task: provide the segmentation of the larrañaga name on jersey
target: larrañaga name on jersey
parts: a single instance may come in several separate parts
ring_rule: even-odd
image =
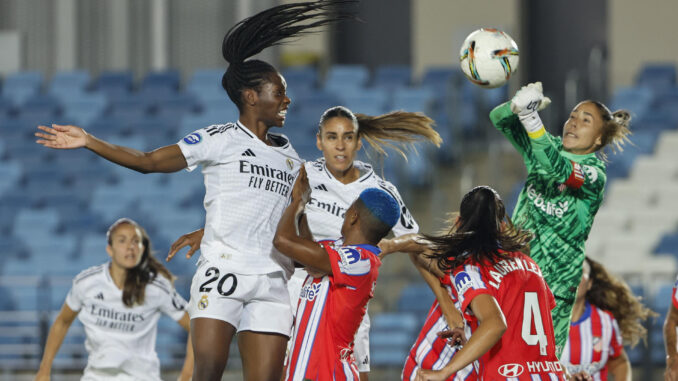
[[[531,272],[541,277],[542,277],[541,271],[535,263],[527,261],[521,258],[511,258],[509,259],[503,259],[494,264],[493,270],[489,270],[489,274],[493,280],[488,280],[488,284],[498,290],[502,281],[504,276],[513,271],[519,270],[523,270]]]

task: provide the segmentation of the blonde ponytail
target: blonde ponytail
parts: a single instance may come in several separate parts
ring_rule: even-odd
[[[422,113],[416,112],[393,111],[389,113],[377,116],[371,116],[363,114],[356,114],[359,136],[365,139],[375,151],[382,155],[386,155],[384,148],[386,146],[393,148],[407,160],[406,151],[414,143],[418,141],[429,141],[437,147],[441,147],[442,139],[433,126],[435,122],[430,118]]]

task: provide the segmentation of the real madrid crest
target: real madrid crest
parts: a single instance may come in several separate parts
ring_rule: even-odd
[[[209,302],[208,301],[208,295],[204,293],[198,303],[198,308],[201,310],[205,310],[203,309],[207,308]]]
[[[288,165],[289,170],[292,170],[293,168],[293,161],[289,158],[287,158],[286,161],[287,167]]]

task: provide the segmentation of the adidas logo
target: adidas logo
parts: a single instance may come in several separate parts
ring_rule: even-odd
[[[320,185],[315,186],[313,189],[325,191],[329,191],[328,190],[324,184],[320,184]]]
[[[99,292],[95,297],[95,298],[100,300],[104,300],[104,297],[102,292]]]
[[[248,149],[242,153],[242,156],[247,156],[256,157],[256,156],[252,150],[250,149]]]
[[[369,365],[369,356],[365,356],[365,357],[362,363],[364,365]]]

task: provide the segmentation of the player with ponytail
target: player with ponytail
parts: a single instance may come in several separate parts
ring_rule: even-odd
[[[527,168],[528,175],[513,214],[513,222],[533,232],[535,236],[530,243],[531,255],[543,271],[546,281],[557,299],[557,306],[552,312],[559,355],[567,341],[571,314],[581,276],[585,244],[595,216],[602,202],[606,180],[605,159],[605,149],[609,147],[613,151],[621,150],[629,135],[630,113],[625,110],[611,111],[600,102],[589,100],[583,101],[575,106],[564,125],[562,138],[557,138],[546,131],[537,112],[551,102],[543,95],[541,83],[537,82],[523,87],[515,95],[512,100],[496,107],[490,114],[491,121],[500,132],[505,135],[521,155]]]
[[[320,118],[316,141],[317,148],[323,153],[323,157],[311,162],[304,163],[311,189],[311,198],[305,209],[305,218],[314,240],[338,239],[341,235],[341,227],[345,212],[362,191],[368,188],[378,188],[387,192],[398,202],[401,212],[400,218],[392,229],[395,236],[418,232],[418,225],[409,212],[395,186],[379,177],[369,164],[356,160],[357,153],[362,147],[362,139],[366,140],[378,153],[385,153],[384,148],[390,146],[406,158],[408,146],[417,141],[427,141],[437,146],[441,143],[441,138],[433,128],[433,120],[420,113],[397,111],[377,116],[355,114],[344,106],[335,106],[325,111]],[[355,357],[361,380],[366,380],[370,369],[369,350],[369,317],[366,313],[355,338]],[[180,237],[171,247],[170,257],[186,245],[191,247],[186,256],[190,257],[199,247],[203,232],[199,230]],[[303,269],[297,269],[288,284],[290,299],[294,308],[297,304],[302,285],[308,273]]]
[[[270,132],[270,127],[282,127],[291,100],[287,97],[285,80],[275,67],[263,61],[249,58],[265,49],[318,27],[353,17],[352,0],[319,0],[310,2],[284,4],[263,11],[239,22],[228,31],[223,42],[222,53],[229,66],[222,79],[222,85],[239,110],[239,120],[206,127],[188,135],[177,143],[147,153],[111,144],[95,137],[76,126],[39,126],[38,143],[50,148],[65,149],[84,147],[117,164],[143,173],[193,170],[201,164],[206,186],[205,204],[206,214],[205,237],[201,248],[202,256],[191,287],[191,299],[188,306],[195,356],[194,381],[220,379],[227,363],[231,340],[237,331],[245,380],[277,381],[281,378],[286,345],[292,326],[292,316],[286,282],[293,270],[292,262],[276,250],[272,243],[275,229],[288,201],[293,182],[302,163],[286,136]]]

